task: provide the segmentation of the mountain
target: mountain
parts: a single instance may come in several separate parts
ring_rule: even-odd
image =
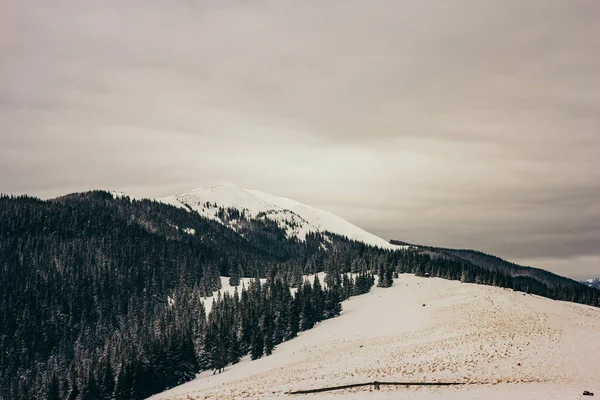
[[[260,191],[244,189],[231,185],[220,185],[205,189],[200,188],[187,193],[155,199],[158,201],[195,212],[202,216],[219,222],[235,230],[239,219],[230,217],[230,212],[239,213],[245,217],[257,219],[265,219],[275,222],[280,228],[284,230],[289,238],[295,238],[304,241],[308,233],[331,233],[346,237],[351,240],[358,241],[385,249],[397,249],[398,247],[368,232],[333,214],[309,206],[293,200],[268,194]]]
[[[593,279],[588,279],[584,281],[581,282],[581,283],[594,288],[599,289],[600,289],[600,278],[591,278]]]
[[[302,332],[340,314],[344,306],[342,300],[369,293],[377,275],[382,289],[393,285],[393,275],[405,273],[506,288],[557,299],[599,306],[600,291],[564,278],[535,274],[515,274],[512,268],[487,265],[498,260],[472,255],[462,257],[430,248],[389,244],[346,221],[303,204],[258,192],[229,187],[218,187],[153,201],[102,191],[78,193],[47,200],[24,196],[0,196],[0,399],[70,398],[79,400],[100,399],[141,399],[190,380],[200,371],[220,371],[247,356],[258,360]],[[305,276],[318,274],[324,279],[306,280]]]
[[[413,249],[437,258],[444,258],[464,263],[493,272],[498,271],[504,275],[508,276],[515,282],[520,282],[521,286],[528,287],[532,290],[536,288],[536,293],[549,297],[553,297],[551,292],[558,288],[563,291],[568,287],[575,291],[580,286],[580,282],[558,275],[542,269],[523,266],[504,260],[498,257],[474,250],[440,248],[431,246],[410,244],[405,242],[393,240],[391,242],[397,245],[402,245],[409,246]]]

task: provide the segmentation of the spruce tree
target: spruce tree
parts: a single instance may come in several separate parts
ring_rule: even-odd
[[[77,400],[79,397],[80,393],[79,388],[77,384],[78,383],[74,381],[72,385],[72,388],[69,394],[68,399],[69,400]]]
[[[238,286],[240,283],[240,279],[242,275],[242,269],[241,264],[238,263],[236,266],[232,265],[230,265],[229,274],[229,282],[230,286]]]
[[[115,378],[111,363],[110,357],[106,360],[106,364],[102,372],[102,379],[100,380],[98,389],[99,393],[99,398],[105,400],[112,400],[113,396],[115,384]]]
[[[263,326],[264,338],[264,352],[266,356],[271,355],[275,346],[274,339],[273,340],[274,332],[274,324],[273,317],[270,311],[268,309],[265,313]]]
[[[127,400],[132,398],[133,372],[128,364],[123,364],[120,368],[116,384],[115,391],[115,400]]]
[[[86,384],[82,393],[82,400],[97,400],[101,398],[100,388],[94,375],[92,372],[90,372]]]
[[[57,377],[54,375],[51,380],[47,396],[47,400],[59,400],[61,399],[60,392],[60,385]]]
[[[254,332],[252,339],[251,348],[251,359],[254,360],[258,359],[262,357],[264,353],[264,341],[262,332]]]
[[[315,276],[312,293],[312,297],[311,301],[313,310],[313,321],[316,323],[322,321],[324,317],[325,309],[325,296],[318,276]]]

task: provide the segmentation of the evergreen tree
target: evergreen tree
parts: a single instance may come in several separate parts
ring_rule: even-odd
[[[237,266],[230,266],[229,273],[229,284],[232,286],[238,286],[240,283],[240,279],[243,273],[242,270],[241,264],[238,263]]]
[[[115,390],[115,400],[127,400],[132,398],[133,375],[133,371],[127,364],[123,364],[120,369],[117,380]]]
[[[105,366],[102,372],[102,378],[100,381],[98,388],[99,395],[99,399],[108,400],[112,400],[115,386],[115,378],[111,363],[110,358],[108,358]]]
[[[49,387],[48,393],[46,398],[49,400],[60,400],[61,398],[58,378],[55,376],[53,376]]]
[[[264,317],[263,327],[264,335],[264,354],[267,356],[271,355],[275,345],[273,337],[274,335],[274,324],[273,317],[270,310],[266,310]]]
[[[82,400],[97,400],[101,398],[100,388],[94,375],[91,371],[87,380],[87,382],[82,393]]]
[[[382,287],[384,288],[391,287],[393,283],[393,273],[392,269],[388,266],[382,264],[379,268],[378,287]]]
[[[262,357],[264,353],[264,343],[263,334],[260,332],[254,332],[253,334],[251,346],[251,359],[254,360],[258,359]]]
[[[73,382],[73,385],[68,397],[68,400],[77,400],[79,396],[80,393],[79,388],[76,382]]]
[[[333,287],[332,289],[328,289],[325,294],[325,319],[333,318],[340,315],[342,310],[341,299],[339,293],[340,289],[337,287]]]
[[[315,276],[312,293],[311,292],[312,298],[309,300],[312,304],[313,316],[312,318],[315,323],[322,321],[324,319],[325,307],[325,297],[324,292],[320,283],[320,280],[318,276]]]

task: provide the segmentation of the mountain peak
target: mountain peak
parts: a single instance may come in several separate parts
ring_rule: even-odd
[[[212,186],[207,189],[211,190],[243,190],[242,188],[235,184],[230,182],[225,182],[223,183],[217,184]],[[195,190],[207,190],[204,188],[198,188]]]
[[[197,212],[203,216],[217,221],[235,230],[235,223],[223,217],[218,208],[234,208],[243,212],[246,217],[253,218],[265,218],[274,222],[285,231],[288,236],[304,240],[308,232],[332,233],[347,237],[352,240],[360,241],[370,245],[388,249],[399,248],[383,239],[374,235],[331,213],[315,208],[294,200],[269,194],[258,190],[244,189],[230,183],[224,183],[208,188],[197,188],[188,193],[156,199],[156,200],[176,206],[183,207]]]
[[[584,281],[582,283],[594,288],[600,289],[600,278],[592,278]]]

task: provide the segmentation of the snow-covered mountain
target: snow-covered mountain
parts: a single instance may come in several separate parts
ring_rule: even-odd
[[[385,240],[370,233],[335,215],[287,198],[279,197],[256,190],[243,189],[232,185],[220,185],[209,188],[199,188],[187,193],[155,199],[158,201],[178,207],[188,209],[208,218],[213,219],[236,230],[237,219],[228,217],[227,209],[236,209],[246,218],[263,218],[273,221],[287,233],[288,237],[295,237],[303,241],[309,232],[329,232],[347,237],[352,240],[360,241],[370,245],[388,249],[396,249],[401,247],[389,243]]]
[[[593,279],[588,279],[584,281],[582,281],[583,284],[599,289],[600,289],[600,278],[591,278]]]

